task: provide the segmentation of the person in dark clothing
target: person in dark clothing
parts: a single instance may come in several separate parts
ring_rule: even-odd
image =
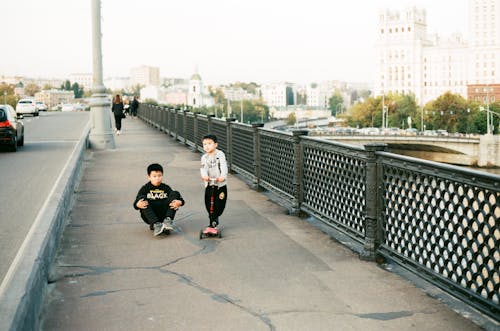
[[[135,118],[137,115],[137,111],[139,107],[139,105],[138,96],[134,96],[134,97],[131,103],[130,110],[130,111],[132,118]]]
[[[160,164],[154,163],[147,166],[148,179],[149,181],[140,188],[133,205],[136,210],[140,210],[140,214],[143,221],[149,225],[151,230],[154,230],[154,236],[157,236],[164,232],[173,231],[173,220],[178,209],[185,204],[184,200],[179,192],[174,190],[168,185],[162,182],[163,176],[163,168]]]
[[[114,98],[113,102],[112,107],[111,109],[114,115],[116,130],[116,134],[119,135],[121,134],[121,122],[124,117],[125,117],[124,112],[124,105],[121,97],[118,93]]]

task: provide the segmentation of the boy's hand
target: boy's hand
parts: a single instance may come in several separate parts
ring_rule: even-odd
[[[209,176],[203,176],[201,177],[203,181],[209,181]]]
[[[226,179],[223,177],[217,177],[216,180],[218,182],[222,182]]]
[[[181,205],[182,207],[182,201],[178,200],[172,200],[172,201],[169,205],[172,209],[177,210]]]
[[[148,204],[148,201],[145,200],[141,198],[136,204],[136,205],[139,209],[143,209],[147,208]]]

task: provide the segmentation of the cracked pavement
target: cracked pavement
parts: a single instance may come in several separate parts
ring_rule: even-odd
[[[229,175],[227,208],[221,218],[222,238],[199,239],[199,231],[208,221],[203,202],[203,186],[199,178],[199,154],[137,119],[128,119],[123,122],[122,135],[115,137],[116,150],[87,152],[84,171],[50,277],[41,323],[41,330],[340,330],[478,330],[477,326],[399,276],[382,269],[374,263],[359,260],[357,255],[302,219],[287,215],[285,209],[269,200],[265,195],[254,191],[234,175]],[[181,192],[187,203],[176,214],[175,229],[171,235],[155,237],[133,208],[132,203],[140,186],[146,182],[146,166],[157,161],[165,167],[164,182]]]

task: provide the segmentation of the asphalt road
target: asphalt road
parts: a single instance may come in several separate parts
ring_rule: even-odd
[[[25,145],[19,148],[16,153],[9,152],[4,149],[0,149],[0,281],[4,278],[24,239],[59,175],[89,120],[89,112],[50,112],[40,113],[39,117],[26,116],[23,120],[25,127]]]

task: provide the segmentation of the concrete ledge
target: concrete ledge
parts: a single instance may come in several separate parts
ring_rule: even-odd
[[[88,140],[90,129],[88,124],[82,136],[74,148],[68,160],[56,181],[53,188],[37,216],[0,286],[0,330],[38,330],[39,313],[43,302],[43,296],[48,280],[49,269],[57,250],[58,243],[63,232],[67,215],[70,210],[74,190],[79,181],[85,152],[88,145]]]

